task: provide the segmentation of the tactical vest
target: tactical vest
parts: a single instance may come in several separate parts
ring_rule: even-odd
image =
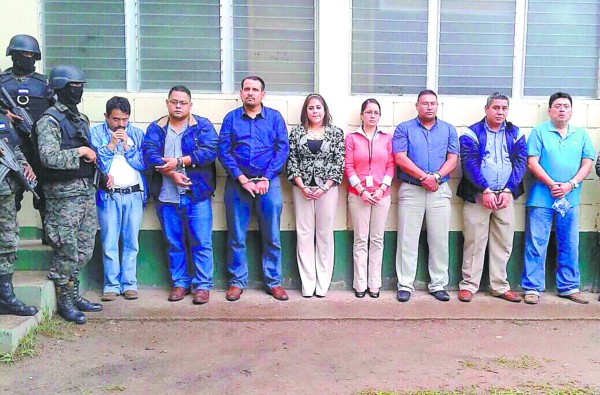
[[[66,114],[61,112],[54,106],[44,112],[44,115],[49,115],[59,124],[61,135],[61,142],[60,146],[61,150],[67,150],[81,147],[83,146],[90,147],[87,137],[89,132],[89,124],[83,120],[77,125],[67,118]],[[95,171],[94,164],[85,162],[81,156],[79,159],[79,169],[58,169],[44,168],[44,180],[51,181],[67,181],[82,178],[92,178]]]
[[[35,72],[24,78],[22,81],[11,73],[10,69],[0,75],[0,85],[6,89],[17,105],[27,110],[34,121],[38,120],[41,116],[51,105],[51,93],[46,81],[46,76]]]

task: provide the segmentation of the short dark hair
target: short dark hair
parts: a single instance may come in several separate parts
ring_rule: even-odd
[[[316,93],[311,93],[313,94],[308,95],[305,100],[301,112],[301,123],[304,128],[308,129],[309,124],[307,112],[307,108],[309,103],[311,99],[316,99],[322,103],[324,111],[323,126],[331,125],[332,117],[330,113],[328,106],[325,100],[321,95]]]
[[[372,98],[368,98],[362,103],[361,108],[361,114],[364,113],[365,110],[368,105],[372,103],[377,105],[379,109],[380,114],[381,116],[381,107],[379,103],[376,99]]]
[[[505,100],[508,102],[509,102],[509,98],[507,96],[500,92],[494,92],[494,93],[488,96],[486,103],[486,107],[489,107],[495,99],[496,100]]]
[[[261,90],[264,91],[266,86],[266,85],[263,79],[257,76],[247,76],[241,81],[240,88],[243,89],[244,83],[247,80],[252,80],[260,82],[261,86]]]
[[[173,86],[169,91],[168,96],[169,98],[174,91],[178,92],[182,92],[187,94],[190,99],[191,99],[191,92],[188,88],[183,85],[175,85],[177,86]]]
[[[121,111],[126,114],[131,115],[131,108],[129,100],[126,98],[118,96],[114,96],[107,101],[106,106],[106,113],[109,117],[113,110],[117,109]]]
[[[432,95],[436,97],[436,101],[438,99],[437,95],[434,91],[429,89],[425,89],[425,90],[420,91],[417,98],[417,104],[419,101],[421,96],[426,95]]]
[[[568,99],[572,107],[572,97],[567,93],[561,92],[557,92],[553,94],[552,94],[549,99],[549,108],[551,108],[553,103],[558,99],[560,99],[564,98]]]

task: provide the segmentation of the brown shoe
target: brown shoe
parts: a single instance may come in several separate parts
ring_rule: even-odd
[[[138,299],[138,292],[135,290],[128,290],[124,291],[122,295],[123,295],[124,299],[129,300],[133,300]]]
[[[243,289],[240,288],[235,286],[230,286],[226,293],[226,300],[231,301],[236,301],[240,299],[242,292],[243,294]]]
[[[505,300],[510,302],[514,302],[517,303],[522,301],[521,297],[515,292],[511,290],[499,295],[494,295],[497,297]]]
[[[285,301],[289,299],[289,298],[286,292],[283,287],[279,286],[275,287],[274,287],[267,290],[267,294],[271,295],[276,299],[280,301]]]
[[[539,295],[533,294],[525,294],[524,298],[524,302],[527,304],[538,304],[540,299]]]
[[[190,291],[182,287],[174,287],[169,294],[168,299],[169,301],[174,302],[184,299],[185,295],[190,293]]]
[[[104,292],[101,297],[101,301],[115,301],[118,296],[118,294],[114,292]]]
[[[588,304],[589,302],[583,295],[581,292],[577,292],[572,294],[566,295],[558,295],[559,297],[571,300],[572,301],[581,304]]]
[[[459,300],[463,302],[469,302],[471,301],[473,297],[473,293],[471,291],[467,290],[459,290],[458,297]]]
[[[194,294],[193,299],[193,303],[196,304],[204,304],[209,302],[209,292],[208,290],[204,290],[200,289],[202,290],[197,290]]]

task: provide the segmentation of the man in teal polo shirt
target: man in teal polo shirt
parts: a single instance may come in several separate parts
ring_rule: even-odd
[[[526,230],[525,260],[521,283],[525,296],[525,302],[529,304],[537,304],[541,293],[545,288],[545,269],[546,253],[553,220],[556,220],[557,267],[556,276],[558,296],[580,303],[588,303],[579,290],[580,282],[580,275],[578,266],[580,185],[591,170],[595,154],[594,149],[588,135],[584,129],[574,127],[568,124],[572,114],[572,98],[568,93],[558,92],[550,96],[548,113],[551,120],[533,128],[527,142],[528,166],[535,179],[530,189],[527,202],[528,214]]]

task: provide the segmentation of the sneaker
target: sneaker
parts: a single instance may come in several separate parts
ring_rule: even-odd
[[[118,296],[119,295],[115,292],[104,292],[101,297],[101,300],[104,301],[115,301]]]
[[[533,294],[526,294],[524,297],[524,302],[527,304],[538,304],[539,300],[539,295]]]
[[[589,302],[583,295],[581,292],[577,292],[572,294],[566,295],[558,295],[559,297],[567,299],[580,304],[588,304]]]

